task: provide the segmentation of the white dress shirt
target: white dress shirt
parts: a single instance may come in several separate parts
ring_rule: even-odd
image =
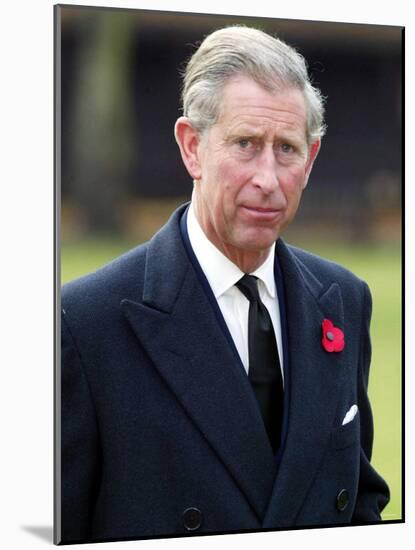
[[[245,274],[210,242],[203,231],[195,215],[192,203],[189,208],[187,219],[187,227],[189,238],[192,248],[213,292],[246,371],[248,374],[249,364],[248,339],[248,323],[249,301],[235,285]],[[275,242],[266,260],[257,270],[249,274],[258,277],[258,288],[260,297],[270,315],[275,333],[278,349],[281,368],[283,377],[283,366],[282,343],[280,313],[279,304],[274,275]]]

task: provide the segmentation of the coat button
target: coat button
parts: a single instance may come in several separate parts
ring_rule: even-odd
[[[347,490],[346,489],[342,489],[338,494],[336,500],[336,505],[337,509],[341,512],[345,510],[347,507],[349,503],[349,494]]]
[[[191,531],[197,530],[201,526],[202,520],[202,512],[197,508],[191,507],[186,509],[183,513],[183,523],[186,530]]]

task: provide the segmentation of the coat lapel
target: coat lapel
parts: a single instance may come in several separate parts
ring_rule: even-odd
[[[295,525],[295,520],[304,500],[327,445],[336,409],[340,371],[344,369],[342,353],[327,353],[323,348],[321,342],[321,325],[325,317],[333,321],[335,325],[343,328],[343,305],[339,287],[335,282],[326,289],[280,240],[276,246],[285,285],[289,364],[289,404],[287,436],[272,494],[263,524],[264,528],[281,527]]]
[[[235,481],[257,515],[260,526],[268,504],[276,472],[275,462],[254,395],[245,372],[218,323],[215,314],[184,248],[179,229],[180,211],[175,213],[169,223],[150,241],[147,253],[145,279],[142,300],[125,299],[120,303],[123,311],[154,365],[207,443],[212,447]]]

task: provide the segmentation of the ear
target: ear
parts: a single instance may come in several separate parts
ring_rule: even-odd
[[[305,177],[303,185],[303,188],[305,188],[308,182],[309,177],[313,166],[313,164],[319,152],[321,144],[321,140],[317,139],[311,146],[309,150],[305,168]]]
[[[180,149],[182,159],[188,172],[193,180],[200,180],[202,171],[201,168],[199,151],[200,139],[199,133],[192,125],[190,121],[187,117],[180,117],[175,124],[175,130],[174,130],[176,141]]]

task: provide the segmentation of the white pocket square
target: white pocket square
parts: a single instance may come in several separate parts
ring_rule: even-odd
[[[354,418],[356,415],[358,411],[358,407],[355,403],[349,410],[346,414],[343,420],[342,425],[344,425],[351,422]]]

